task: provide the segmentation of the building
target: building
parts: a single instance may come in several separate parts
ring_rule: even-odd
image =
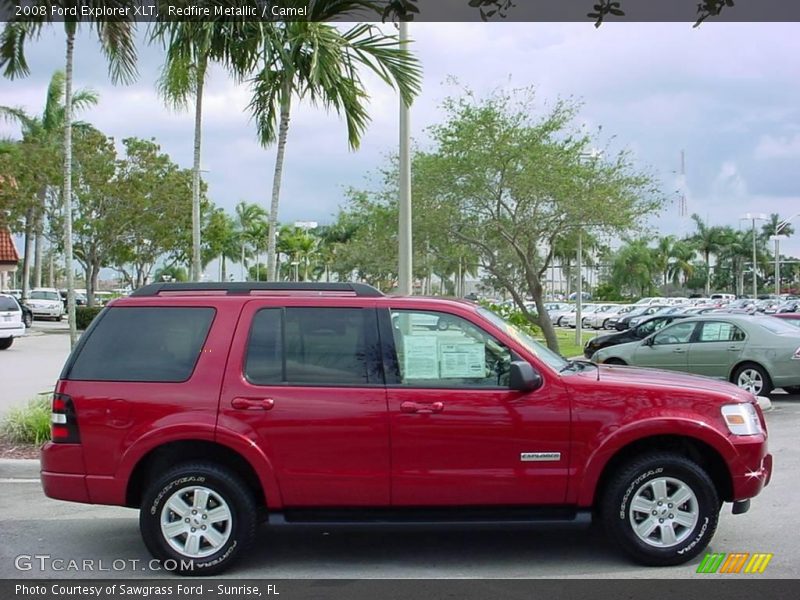
[[[10,231],[7,227],[0,227],[0,290],[10,289],[11,285],[11,278],[10,274],[16,272],[19,260],[19,256]]]

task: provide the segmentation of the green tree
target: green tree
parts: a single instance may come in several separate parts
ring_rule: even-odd
[[[235,206],[235,230],[241,253],[240,258],[240,263],[242,267],[243,279],[247,280],[248,266],[247,260],[253,256],[264,241],[259,237],[265,231],[261,224],[267,220],[267,212],[263,207],[255,203],[249,203],[241,201]]]
[[[65,116],[64,96],[65,90],[65,74],[61,71],[55,71],[48,86],[44,108],[41,115],[31,115],[20,107],[0,106],[0,118],[20,124],[22,137],[29,151],[33,150],[32,146],[36,146],[39,154],[54,159],[62,153]],[[45,201],[47,189],[56,183],[56,174],[45,166],[54,161],[44,162],[28,155],[38,172],[39,188],[26,210],[24,234],[24,251],[22,275],[22,290],[24,297],[28,294],[31,278],[30,274],[31,266],[30,259],[33,254],[33,287],[42,287],[42,262],[44,231]],[[73,96],[73,109],[81,110],[97,104],[97,94],[91,90],[82,89],[75,92]]]
[[[64,100],[64,160],[63,177],[64,253],[67,278],[67,299],[71,345],[74,346],[77,340],[73,267],[72,227],[72,174],[73,62],[74,44],[79,21],[71,19],[63,19],[66,40]],[[96,21],[82,21],[96,32],[101,49],[108,60],[110,74],[113,81],[131,81],[135,76],[136,51],[134,41],[134,23],[122,20]],[[29,68],[25,55],[25,44],[28,39],[38,37],[46,25],[55,23],[58,17],[52,12],[37,21],[18,20],[14,17],[6,23],[0,36],[0,64],[5,76],[12,79],[29,75]],[[124,8],[128,6],[127,0],[88,0],[84,3],[92,8]],[[1,0],[4,5],[4,13],[14,15],[13,7],[15,3],[10,0]]]
[[[612,263],[612,284],[623,292],[628,291],[631,295],[646,296],[651,294],[654,281],[658,279],[661,273],[660,266],[655,262],[653,250],[648,247],[648,241],[644,238],[627,240],[617,252]]]
[[[698,214],[693,214],[691,217],[695,223],[696,231],[689,239],[697,251],[703,256],[706,276],[705,293],[706,298],[710,295],[711,273],[710,258],[712,254],[717,254],[726,242],[725,230],[721,227],[707,225]]]
[[[296,5],[310,8],[309,20],[275,23],[264,29],[263,44],[258,61],[257,74],[251,79],[252,95],[250,106],[255,122],[260,143],[265,146],[278,142],[269,215],[267,270],[271,281],[276,275],[276,237],[283,165],[293,98],[307,99],[343,115],[346,122],[350,147],[356,149],[370,119],[365,106],[368,95],[360,75],[360,68],[366,68],[377,74],[385,83],[398,88],[403,102],[410,104],[420,87],[420,70],[417,60],[405,49],[399,49],[397,36],[384,34],[374,25],[360,24],[344,32],[320,20],[330,19],[350,11],[359,3],[336,0],[301,0]]]
[[[222,208],[215,208],[204,213],[204,220],[202,240],[202,266],[204,270],[211,261],[216,259],[220,261],[219,281],[227,281],[227,261],[236,262],[239,256],[239,246],[233,219]]]
[[[567,232],[579,230],[594,234],[621,234],[640,226],[643,220],[661,205],[661,199],[650,177],[634,169],[626,153],[607,158],[583,159],[596,145],[596,140],[574,125],[578,106],[561,100],[542,116],[534,103],[531,89],[509,93],[499,92],[483,100],[468,94],[445,102],[446,122],[430,129],[435,147],[417,175],[415,194],[422,197],[426,218],[436,214],[437,222],[446,227],[447,235],[476,250],[482,270],[512,296],[520,310],[541,327],[549,347],[557,350],[558,343],[544,307],[543,279],[552,260],[556,240]],[[530,314],[524,306],[527,296],[535,299],[537,318]]]

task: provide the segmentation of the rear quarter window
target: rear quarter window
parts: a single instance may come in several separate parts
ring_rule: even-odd
[[[200,307],[115,307],[108,309],[93,329],[70,369],[67,379],[74,380],[146,382],[185,382],[191,376],[213,320],[216,311],[212,308]]]

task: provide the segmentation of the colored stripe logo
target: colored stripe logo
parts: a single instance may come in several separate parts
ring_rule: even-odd
[[[697,569],[696,573],[711,574],[717,573],[722,574],[738,574],[743,573],[748,574],[763,573],[774,555],[771,553],[711,553],[705,555]]]

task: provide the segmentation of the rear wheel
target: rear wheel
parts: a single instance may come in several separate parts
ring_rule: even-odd
[[[10,338],[6,338],[0,339],[0,350],[4,350],[10,348],[13,343],[13,337],[8,337]]]
[[[753,363],[745,363],[737,368],[733,376],[732,380],[737,386],[750,392],[757,396],[766,396],[772,391],[773,387],[769,375],[764,368],[757,364]]]
[[[621,359],[612,357],[604,361],[603,360],[603,364],[612,365],[626,365],[627,363]]]
[[[696,463],[681,455],[670,453],[652,453],[625,464],[613,475],[606,489],[601,506],[603,521],[610,535],[627,554],[639,563],[655,566],[675,565],[687,562],[704,550],[712,538],[717,526],[720,503],[716,488],[707,473]]]
[[[243,553],[254,538],[257,522],[257,512],[253,494],[234,473],[211,463],[190,463],[176,467],[154,481],[145,492],[140,512],[140,530],[146,546],[153,556],[163,562],[162,568],[186,575],[213,575],[227,569]]]

